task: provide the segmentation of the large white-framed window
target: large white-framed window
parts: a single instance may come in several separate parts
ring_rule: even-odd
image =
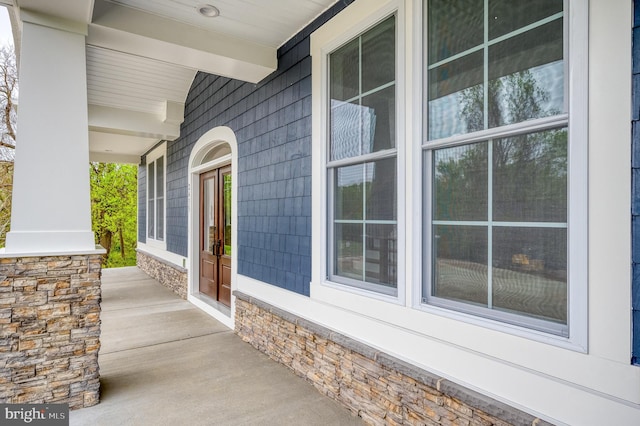
[[[147,183],[147,230],[146,234],[147,240],[147,244],[161,248],[166,248],[165,235],[165,231],[166,215],[165,211],[166,187],[166,141],[149,153],[146,157]]]
[[[560,0],[545,0],[537,2],[515,2],[504,0],[480,0],[472,1],[424,0],[423,5],[423,125],[422,130],[423,178],[423,304],[555,335],[584,345],[586,338],[586,157],[586,60],[586,30],[576,25],[587,20],[568,19],[586,13],[586,2],[564,2]]]
[[[382,300],[399,305],[396,317],[381,315],[388,322],[407,325],[407,318],[427,313],[415,328],[430,334],[434,315],[584,352],[587,346],[587,289],[588,17],[588,0],[523,2],[500,0],[408,0],[397,2],[374,0],[355,2],[312,35],[314,108],[313,195],[313,269],[312,296],[332,304],[340,291],[369,290],[334,303],[369,316],[380,295],[396,295]],[[359,49],[363,39],[391,16],[396,16],[396,145],[378,151],[370,148],[371,111],[360,102],[368,92],[361,90]],[[390,159],[395,161],[396,192],[395,199],[396,219],[383,225],[395,225],[397,249],[397,289],[385,293],[385,287],[367,276],[366,230],[369,223],[367,204],[372,172],[368,167]],[[354,58],[346,76],[336,71],[348,50]],[[350,94],[340,92],[345,81],[353,81]],[[383,83],[368,90],[385,90]],[[346,144],[347,135],[359,143]]]

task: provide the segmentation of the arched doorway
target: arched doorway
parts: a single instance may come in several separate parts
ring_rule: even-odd
[[[233,131],[227,127],[216,127],[203,135],[193,147],[189,161],[190,188],[189,193],[189,283],[188,300],[233,329],[233,313],[234,307],[232,294],[237,263],[235,256],[237,191],[235,163],[237,159],[237,142]]]

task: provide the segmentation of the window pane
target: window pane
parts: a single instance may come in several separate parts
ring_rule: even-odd
[[[396,178],[396,158],[390,158],[369,163],[336,168],[334,173],[336,181],[335,196],[335,220],[396,220],[397,203]],[[366,216],[363,215],[363,208],[366,208]]]
[[[353,224],[335,223],[335,254],[336,252],[334,271],[336,275],[362,281],[363,277],[363,224]]]
[[[231,174],[225,174],[223,178],[224,186],[224,204],[223,208],[224,212],[224,254],[231,256],[232,252],[231,238],[232,234],[231,222],[232,218],[231,212],[232,192],[232,178]]]
[[[148,166],[148,186],[147,197],[150,201],[151,200],[155,199],[155,175],[154,170],[155,163],[151,162]]]
[[[396,181],[396,162],[395,157],[374,162],[335,169],[335,220],[334,224],[335,240],[334,274],[360,281],[393,287],[397,287],[397,225],[393,223],[370,223],[374,221],[395,221],[397,206]],[[341,221],[358,221],[358,223],[341,223]],[[366,207],[366,217],[362,212]]]
[[[432,64],[479,45],[483,43],[484,37],[484,0],[428,0],[427,5],[428,20],[427,37],[429,63]]]
[[[489,38],[490,40],[506,34],[553,15],[563,10],[563,0],[544,0],[524,1],[502,0],[489,0]]]
[[[375,128],[375,111],[371,108],[352,103],[346,103],[332,100],[331,105],[331,116],[330,120],[331,130],[330,152],[331,160],[336,160],[358,156],[363,154],[370,153],[373,147]]]
[[[353,98],[359,94],[359,39],[355,39],[330,55],[330,98],[333,100],[348,100]]]
[[[365,201],[366,207],[366,220],[396,220],[397,202],[396,158],[390,158],[366,164],[366,168],[365,183],[367,192]]]
[[[350,158],[395,147],[395,90],[393,86],[373,95],[363,98],[363,105],[332,101],[331,112],[331,145],[330,153],[332,161],[346,158]]]
[[[566,324],[567,320],[567,257],[566,228],[507,228],[495,227],[493,233],[493,306],[497,309]]]
[[[395,16],[384,21],[360,37],[334,52],[330,56],[330,161],[354,157],[395,147],[395,56]],[[391,86],[383,88],[386,84]]]
[[[148,206],[147,213],[147,221],[148,237],[153,239],[155,236],[155,177],[154,169],[155,163],[153,162],[148,165],[147,169],[148,173],[147,180],[148,184],[147,193]]]
[[[429,80],[428,87],[428,114],[429,140],[438,139],[483,129],[484,125],[483,62],[483,52],[479,51],[442,65],[430,70],[427,75]]]
[[[489,47],[489,61],[488,108],[489,128],[562,113],[564,108],[563,22],[559,19],[535,29]]]
[[[157,185],[157,196],[160,197],[164,195],[164,157],[159,157],[156,161],[156,171],[157,179],[156,177]]]
[[[384,21],[362,36],[362,92],[365,93],[395,80],[395,15]]]
[[[157,232],[156,239],[160,241],[164,241],[164,198],[158,198],[156,201],[157,223]]]
[[[433,211],[435,220],[487,220],[488,208],[488,188],[487,143],[478,143],[450,148],[435,150],[433,154],[433,174],[434,190]]]
[[[156,169],[156,239],[160,241],[164,240],[164,166],[164,157],[161,156],[155,161]]]
[[[487,254],[487,227],[459,226],[445,226],[437,225],[433,227],[434,265],[434,270],[432,294],[437,297],[453,300],[468,302],[486,307],[488,302]]]
[[[201,164],[204,164],[227,155],[231,155],[231,149],[229,145],[225,143],[226,144],[219,145],[211,149],[204,157],[201,162]]]
[[[155,207],[154,209],[155,204],[153,200],[149,200],[148,202],[147,217],[147,221],[148,237],[154,239],[155,237]]]
[[[361,135],[371,134],[369,144],[365,144],[361,153],[365,154],[395,147],[396,124],[395,119],[395,85],[362,98],[362,106],[361,111],[369,111],[372,116],[370,120],[364,112],[361,116],[364,119],[362,123],[363,127]]]
[[[397,238],[396,225],[367,224],[366,227],[366,252],[365,281],[372,283],[376,283],[386,285],[395,288],[397,285]]]
[[[336,168],[335,173],[336,186],[335,191],[335,220],[363,220],[364,186],[365,178],[364,173],[365,165],[358,165]]]
[[[493,144],[493,207],[494,221],[567,222],[567,129],[559,129],[528,134],[496,140]]]
[[[214,243],[217,239],[217,234],[218,232],[216,227],[217,221],[216,214],[217,212],[215,202],[215,190],[216,178],[208,178],[203,181],[202,196],[203,197],[201,215],[202,213],[201,221],[203,229],[202,230],[202,245],[201,249],[213,255],[213,247]]]

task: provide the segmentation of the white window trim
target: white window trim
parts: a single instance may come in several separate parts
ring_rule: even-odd
[[[145,231],[146,245],[157,249],[166,250],[166,236],[167,232],[166,219],[166,202],[167,180],[166,171],[167,167],[166,146],[166,142],[164,142],[146,155],[146,160],[145,164],[146,170],[147,185],[145,193],[146,222]],[[149,213],[148,209],[149,193],[148,194],[149,186],[148,165],[154,162],[161,157],[164,157],[163,166],[164,170],[163,171],[164,180],[163,189],[163,196],[165,201],[163,222],[164,224],[164,232],[163,239],[159,240],[149,237]]]
[[[565,0],[564,4],[568,17],[564,24],[570,26],[568,45],[570,49],[567,73],[569,85],[568,90],[569,112],[569,148],[568,152],[569,162],[568,229],[569,264],[568,277],[570,285],[568,322],[569,326],[569,344],[584,352],[588,352],[588,302],[589,280],[588,270],[589,220],[588,216],[589,206],[588,202],[589,180],[588,162],[589,142],[589,73],[589,0]]]
[[[405,207],[405,192],[404,176],[400,166],[405,158],[404,112],[405,94],[404,76],[405,58],[404,36],[405,32],[404,25],[405,18],[402,3],[396,0],[374,0],[366,2],[356,2],[349,6],[349,14],[340,14],[315,32],[312,38],[311,52],[317,59],[312,63],[313,108],[312,112],[313,130],[312,157],[322,161],[313,161],[312,176],[323,176],[313,180],[312,211],[321,213],[312,215],[312,283],[319,283],[323,286],[397,304],[405,304],[405,275],[403,266],[405,257],[405,227],[404,223]],[[332,201],[328,199],[329,189],[328,166],[328,112],[326,106],[329,102],[328,91],[328,58],[329,54],[394,14],[396,15],[396,142],[395,155],[397,167],[397,178],[396,187],[398,204],[397,217],[398,248],[397,257],[397,294],[391,295],[376,289],[376,285],[363,283],[358,286],[347,284],[351,280],[338,278],[334,281],[329,278],[330,252],[328,245],[332,240],[328,235],[330,228],[328,222]],[[376,159],[380,159],[380,153],[375,153]]]

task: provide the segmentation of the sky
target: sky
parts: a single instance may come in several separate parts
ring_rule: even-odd
[[[4,45],[8,43],[13,43],[12,33],[11,26],[6,8],[0,5],[0,45]]]

